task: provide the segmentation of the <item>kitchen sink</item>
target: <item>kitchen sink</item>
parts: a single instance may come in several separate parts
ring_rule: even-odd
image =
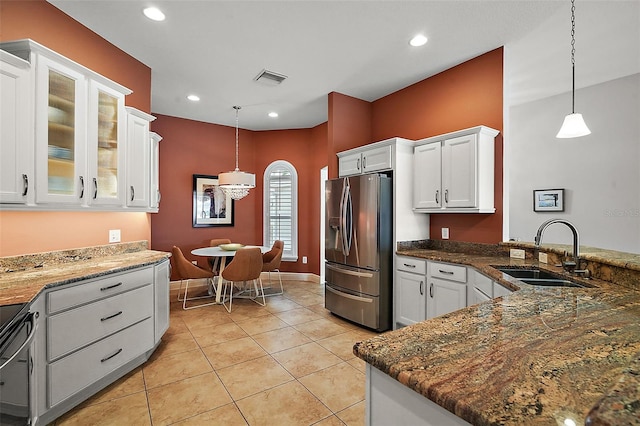
[[[522,282],[532,285],[539,286],[566,287],[586,287],[583,285],[575,282],[553,273],[535,268],[524,268],[502,267],[498,266],[497,269],[505,274],[517,279]]]

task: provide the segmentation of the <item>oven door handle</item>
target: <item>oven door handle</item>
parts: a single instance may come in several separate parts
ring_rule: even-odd
[[[34,319],[37,315],[33,313],[28,313],[25,317],[22,324],[18,327],[21,329],[26,326],[27,322],[31,324],[32,328],[28,336],[18,350],[15,351],[14,354],[10,355],[8,359],[0,365],[0,370],[2,370],[5,366],[13,361],[24,349],[26,347],[31,344],[35,336],[36,328]],[[18,332],[9,344],[11,344],[17,337]]]

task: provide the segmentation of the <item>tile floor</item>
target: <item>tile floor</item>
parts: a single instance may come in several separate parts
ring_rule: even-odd
[[[57,420],[54,425],[155,425],[186,424],[255,425],[364,425],[365,363],[352,354],[353,344],[376,334],[330,314],[324,307],[324,289],[321,284],[297,281],[285,281],[285,295],[267,297],[267,307],[262,307],[248,300],[234,300],[231,315],[220,304],[184,312],[172,294],[170,326],[161,343],[149,361]]]

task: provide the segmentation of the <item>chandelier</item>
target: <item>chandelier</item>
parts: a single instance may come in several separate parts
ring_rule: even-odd
[[[219,186],[227,196],[231,197],[234,200],[238,200],[243,198],[249,194],[249,190],[255,187],[255,175],[247,172],[240,171],[238,167],[238,141],[239,137],[238,115],[241,108],[240,106],[232,106],[236,111],[235,147],[235,170],[230,172],[220,173],[218,177],[219,182]]]
[[[556,136],[558,138],[572,138],[584,136],[590,134],[591,132],[588,128],[581,114],[579,113],[575,113],[575,0],[571,0],[571,52],[572,74],[572,113],[567,115],[566,116],[560,130]]]

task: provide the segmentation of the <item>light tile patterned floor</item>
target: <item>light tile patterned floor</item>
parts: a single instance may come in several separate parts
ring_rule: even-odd
[[[353,355],[352,346],[357,341],[366,339],[376,334],[330,314],[324,307],[323,285],[309,282],[285,282],[285,295],[267,297],[267,307],[262,307],[248,300],[235,300],[231,315],[220,305],[184,311],[172,294],[171,324],[160,345],[149,361],[57,420],[54,425],[209,425],[319,425],[364,425],[364,363]]]

